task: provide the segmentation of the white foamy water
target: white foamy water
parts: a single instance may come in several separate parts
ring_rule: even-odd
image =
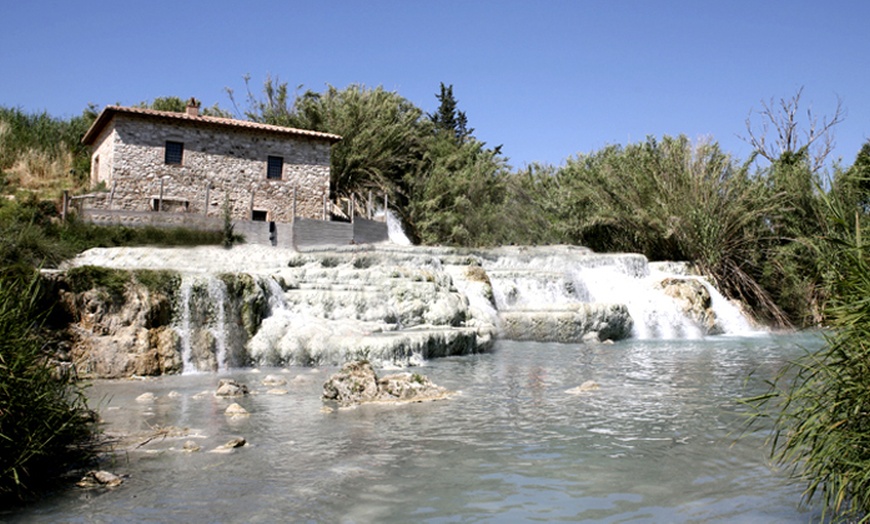
[[[131,269],[172,269],[182,273],[174,326],[179,335],[185,372],[196,370],[225,370],[231,362],[250,362],[260,365],[339,363],[353,358],[367,358],[386,366],[411,365],[440,354],[445,346],[462,353],[475,350],[475,340],[483,344],[498,330],[500,312],[573,311],[579,305],[593,303],[625,305],[633,322],[633,339],[700,339],[705,332],[656,284],[681,266],[675,264],[651,268],[643,256],[631,254],[595,254],[584,248],[560,246],[529,248],[504,248],[475,252],[437,248],[415,248],[396,246],[350,246],[346,248],[303,253],[262,246],[238,246],[228,250],[219,247],[91,249],[75,259],[70,265],[95,265]],[[245,307],[242,297],[229,296],[219,273],[251,275],[255,287],[246,291],[249,300],[264,300],[266,312],[255,333],[242,332],[240,313]],[[726,334],[748,334],[754,330],[741,312],[704,281],[711,294],[714,312]],[[468,277],[468,271],[479,264],[484,276]]]

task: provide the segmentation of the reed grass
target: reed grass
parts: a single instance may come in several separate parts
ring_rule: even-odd
[[[0,275],[0,500],[5,504],[20,503],[57,484],[66,473],[85,463],[94,454],[96,447],[96,424],[94,414],[88,409],[82,386],[74,381],[75,377],[53,360],[49,341],[40,327],[46,313],[40,311],[40,285],[36,274],[32,272],[27,281],[18,276]]]
[[[771,383],[767,394],[743,401],[754,408],[750,421],[750,427],[761,419],[772,419],[771,456],[777,464],[787,467],[794,479],[804,485],[803,504],[820,506],[823,520],[870,522],[870,247],[861,240],[861,213],[837,199],[825,198],[831,235],[825,238],[821,249],[830,253],[824,258],[837,261],[829,266],[827,276],[831,282],[832,293],[826,309],[826,317],[830,330],[821,349],[806,354],[785,366]]]

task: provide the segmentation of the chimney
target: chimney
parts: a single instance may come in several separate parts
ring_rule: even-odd
[[[187,103],[186,112],[187,115],[193,117],[197,117],[200,105],[199,101],[192,97]]]

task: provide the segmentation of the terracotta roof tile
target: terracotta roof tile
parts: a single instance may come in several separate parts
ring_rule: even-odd
[[[341,140],[340,135],[294,128],[265,124],[243,120],[205,116],[193,116],[186,113],[160,111],[143,108],[116,106],[106,106],[81,140],[84,145],[91,145],[105,126],[109,123],[115,114],[129,114],[178,121],[184,121],[199,124],[256,130],[286,135],[301,136],[335,142]]]

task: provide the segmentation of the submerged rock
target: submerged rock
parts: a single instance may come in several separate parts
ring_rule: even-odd
[[[236,437],[226,443],[210,451],[213,453],[229,453],[238,448],[243,447],[247,444],[246,440],[242,437]]]
[[[99,470],[101,471],[89,471],[77,484],[78,486],[83,487],[99,487],[99,486],[112,488],[121,485],[124,481],[123,477],[119,476],[107,471]]]
[[[275,375],[270,374],[265,377],[262,381],[262,385],[269,387],[273,387],[286,385],[287,383],[286,379]]]
[[[183,447],[183,451],[190,452],[196,452],[202,450],[201,446],[194,441],[193,440],[189,440],[184,443]]]
[[[587,380],[579,386],[566,390],[566,393],[575,395],[592,391],[599,390],[600,386],[596,381],[592,380]]]
[[[323,400],[336,402],[341,407],[348,407],[370,402],[418,402],[443,399],[449,396],[450,392],[444,388],[434,384],[426,377],[417,373],[397,373],[378,378],[371,365],[366,361],[355,361],[344,365],[339,372],[331,376],[323,386]]]

